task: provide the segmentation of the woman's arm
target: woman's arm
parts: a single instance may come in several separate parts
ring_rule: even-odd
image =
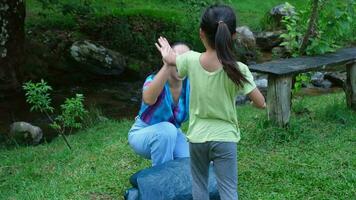
[[[251,91],[248,95],[251,100],[253,105],[258,108],[264,109],[266,106],[265,98],[264,97],[261,93],[257,87],[255,89]]]
[[[154,78],[152,82],[149,84],[148,88],[143,91],[143,97],[142,95],[143,102],[149,105],[152,105],[156,103],[158,97],[161,93],[164,87],[164,86],[168,79],[169,75],[169,68],[165,63],[163,66]]]

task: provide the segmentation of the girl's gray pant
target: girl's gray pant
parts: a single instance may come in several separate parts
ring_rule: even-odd
[[[212,160],[214,172],[216,176],[218,189],[221,200],[238,200],[237,187],[237,144],[232,142],[213,142],[197,143],[189,143],[190,147],[191,164],[192,182],[192,192],[194,200],[209,200],[208,181],[209,169],[209,165]]]

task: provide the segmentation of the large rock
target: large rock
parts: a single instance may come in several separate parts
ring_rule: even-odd
[[[256,34],[256,40],[257,46],[261,49],[265,51],[268,51],[275,47],[279,46],[283,41],[283,39],[279,36],[284,32],[282,31],[268,31],[266,32],[261,32]]]
[[[272,8],[269,13],[270,13],[271,16],[279,17],[277,18],[281,19],[283,17],[288,16],[292,16],[296,14],[295,7],[287,2],[286,3],[278,5]]]
[[[335,86],[339,87],[343,87],[345,82],[346,82],[346,72],[340,73],[342,72],[329,72],[324,75],[324,77],[325,79],[330,81],[331,83],[332,81],[332,85]]]
[[[269,22],[272,27],[272,29],[276,30],[277,29],[282,29],[284,28],[282,22],[283,17],[288,16],[292,16],[296,14],[295,7],[292,5],[286,2],[286,3],[278,5],[274,7],[270,10],[268,14]]]
[[[126,66],[126,62],[125,57],[117,52],[113,51],[102,46],[88,41],[77,41],[71,46],[70,51],[71,56],[87,70],[90,72],[100,75],[120,75],[124,70]]]
[[[321,87],[324,80],[324,74],[326,73],[322,72],[316,72],[312,74],[311,78],[311,82],[314,86],[319,87]]]
[[[29,123],[25,122],[15,122],[10,125],[10,137],[16,138],[20,138],[24,140],[31,140],[32,144],[38,144],[41,140],[43,136],[43,133],[40,127],[34,126]]]
[[[311,77],[311,82],[314,86],[323,88],[338,87],[343,87],[346,80],[346,73],[344,72],[315,72]]]
[[[247,26],[242,26],[237,28],[236,27],[237,37],[236,42],[238,59],[243,62],[248,63],[252,61],[256,61],[257,60],[256,41],[254,34]]]
[[[246,26],[236,27],[237,38],[237,42],[248,49],[255,49],[256,47],[256,41],[255,37],[253,33],[249,28],[249,27]]]
[[[286,58],[288,55],[287,49],[285,47],[277,46],[278,47],[274,47],[272,50],[272,57],[273,59],[277,59]]]
[[[266,99],[267,95],[267,91],[268,85],[267,75],[260,74],[256,73],[252,73],[254,77],[254,81],[257,87],[264,96]],[[246,95],[238,95],[235,100],[235,103],[238,105],[242,105],[246,104],[250,102],[250,98]]]
[[[156,166],[145,169],[138,172],[131,176],[130,181],[133,187],[126,192],[125,197],[126,200],[192,200],[192,196],[191,191],[192,187],[190,167],[190,158],[181,158]],[[220,200],[217,189],[217,185],[213,171],[211,166],[209,173],[209,184],[210,200]]]

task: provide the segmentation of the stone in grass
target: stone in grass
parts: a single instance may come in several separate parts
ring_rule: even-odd
[[[192,189],[190,166],[190,158],[180,158],[160,165],[141,170],[130,177],[130,182],[132,185],[134,187],[126,191],[125,198],[127,200],[192,200],[191,187]],[[209,174],[209,191],[211,200],[219,200],[220,198],[218,193],[216,180],[213,172],[212,167],[210,167]]]
[[[43,133],[40,127],[34,126],[29,123],[25,122],[15,122],[10,125],[10,137],[17,138],[21,138],[25,140],[30,139],[34,145],[39,144],[43,136]]]

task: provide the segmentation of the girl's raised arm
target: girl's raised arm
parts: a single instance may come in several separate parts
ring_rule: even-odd
[[[160,52],[162,56],[162,60],[170,66],[176,66],[176,53],[174,52],[166,38],[162,37],[161,36],[158,40],[158,43],[155,43],[155,45]]]

